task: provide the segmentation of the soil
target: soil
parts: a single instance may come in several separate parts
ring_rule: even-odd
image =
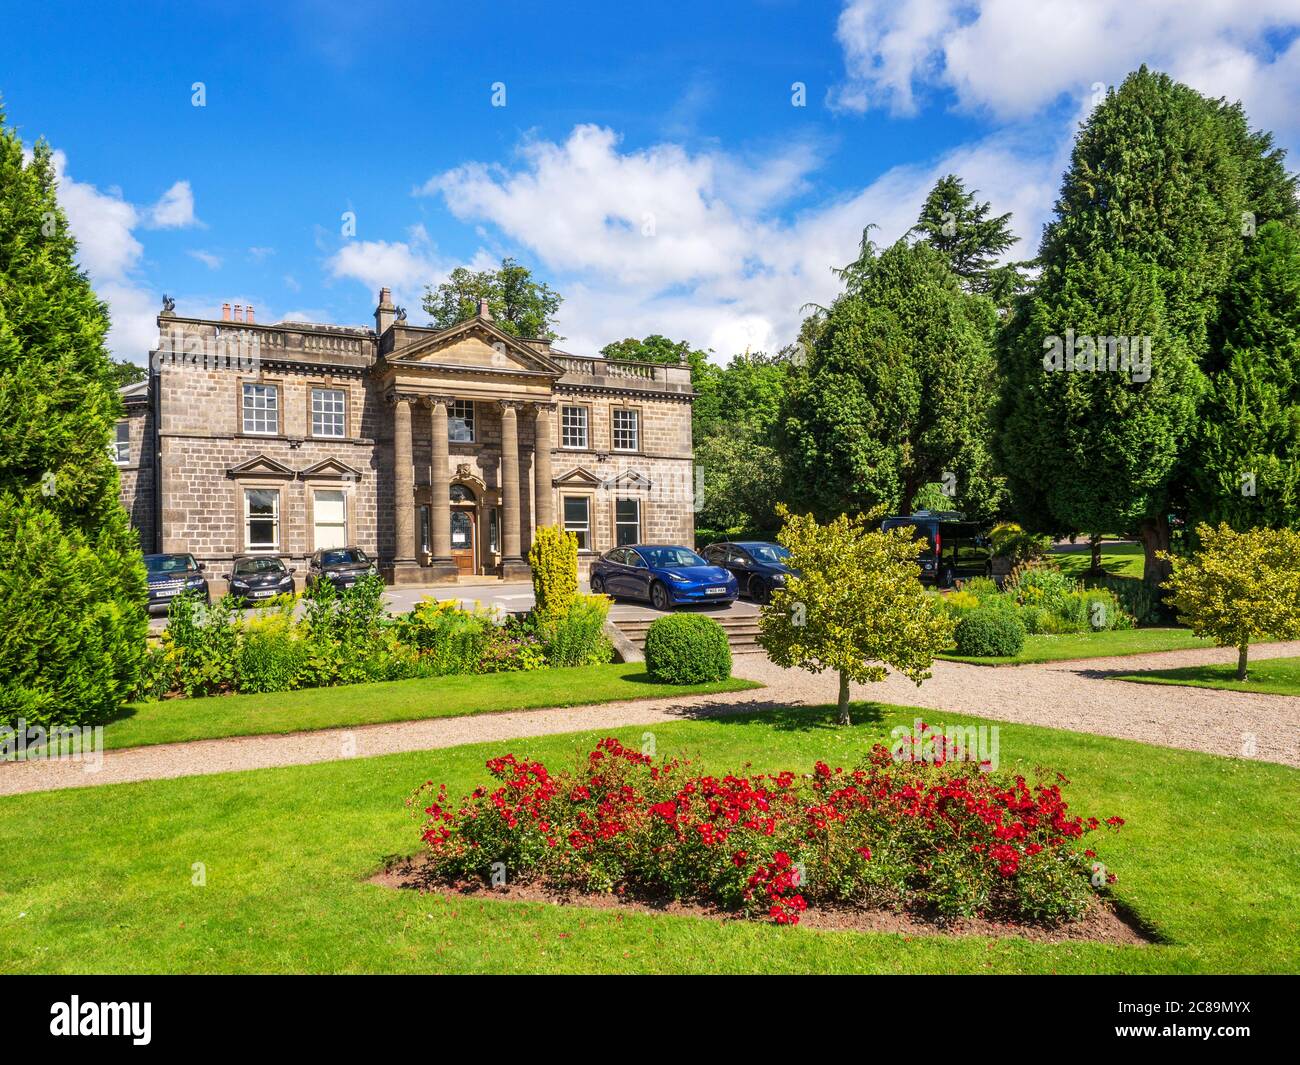
[[[866,908],[845,904],[810,906],[800,917],[798,928],[824,931],[882,932],[913,936],[936,935],[947,936],[1016,937],[1040,943],[1095,942],[1121,946],[1145,946],[1158,941],[1130,915],[1110,901],[1100,899],[1081,919],[1054,927],[977,919],[941,921],[921,913]],[[473,897],[630,912],[689,916],[721,921],[752,920],[734,912],[703,904],[673,900],[619,897],[615,894],[558,889],[536,882],[518,882],[496,887],[480,881],[444,882],[430,878],[422,857],[399,861],[370,878],[368,882],[392,889],[409,890],[451,898]]]

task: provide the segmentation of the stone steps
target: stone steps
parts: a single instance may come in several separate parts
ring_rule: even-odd
[[[759,654],[764,653],[755,640],[760,630],[757,615],[722,616],[704,615],[710,616],[722,626],[733,654]],[[633,619],[614,619],[613,623],[624,636],[640,651],[644,651],[646,633],[654,618],[637,618]]]

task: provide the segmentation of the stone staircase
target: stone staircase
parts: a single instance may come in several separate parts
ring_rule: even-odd
[[[759,620],[756,614],[745,615],[707,614],[720,624],[726,634],[733,655],[746,654],[763,654],[762,650],[755,641],[759,631]],[[613,625],[643,654],[646,633],[654,617],[629,619],[613,619]]]

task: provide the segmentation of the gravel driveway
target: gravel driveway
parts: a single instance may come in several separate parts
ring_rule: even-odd
[[[878,684],[853,687],[853,697],[1066,729],[1185,749],[1300,766],[1300,698],[1112,681],[1107,674],[1235,660],[1235,650],[1193,650],[1000,668],[938,661],[932,678],[919,688],[895,674]],[[835,702],[836,677],[775,668],[762,654],[737,655],[735,673],[767,684],[765,689],[751,692],[609,703],[590,707],[521,711],[269,736],[240,737],[105,752],[98,772],[70,760],[0,764],[0,795],[319,762],[576,731],[653,724],[690,717],[758,710],[778,705]],[[1252,659],[1300,655],[1300,642],[1262,646],[1252,652]]]

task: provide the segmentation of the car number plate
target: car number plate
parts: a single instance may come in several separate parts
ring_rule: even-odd
[[[719,595],[727,593],[725,587],[710,587],[706,589],[706,593],[712,595]]]
[[[257,590],[252,593],[252,598],[264,598],[272,596],[275,592],[272,590]]]

